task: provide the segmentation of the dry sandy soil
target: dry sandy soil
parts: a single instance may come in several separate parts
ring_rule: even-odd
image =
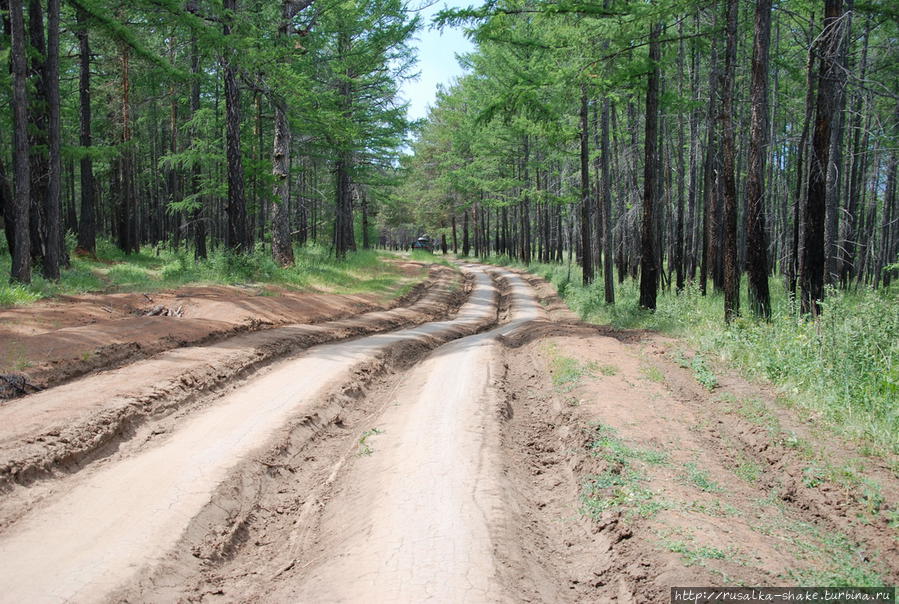
[[[55,385],[98,369],[107,369],[173,348],[201,344],[223,339],[242,332],[255,331],[285,324],[318,323],[401,306],[417,299],[433,283],[435,267],[423,282],[425,267],[419,262],[397,262],[408,284],[416,284],[407,295],[393,299],[373,294],[345,295],[300,292],[277,287],[233,286],[184,287],[176,290],[144,293],[88,294],[76,296],[61,296],[24,306],[0,308],[0,401]]]
[[[450,271],[433,271],[431,285],[397,308],[314,325],[291,325],[164,353],[0,404],[0,601],[252,602],[667,602],[670,586],[892,584],[899,582],[899,480],[887,461],[864,457],[864,449],[838,440],[778,401],[771,390],[712,366],[719,384],[710,390],[698,381],[692,351],[676,341],[647,332],[620,332],[578,322],[547,284],[529,275],[466,264],[464,287]],[[841,467],[838,480],[824,468]]]

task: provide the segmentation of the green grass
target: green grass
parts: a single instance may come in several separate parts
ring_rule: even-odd
[[[724,489],[709,477],[708,473],[700,468],[693,462],[685,463],[686,472],[685,477],[686,481],[690,483],[702,491],[711,493],[718,492],[722,492]]]
[[[569,306],[585,320],[620,328],[643,328],[656,330],[683,338],[702,355],[692,369],[697,380],[711,390],[717,382],[706,361],[736,366],[749,377],[763,378],[780,387],[787,403],[811,411],[842,435],[870,442],[899,454],[899,288],[851,291],[828,290],[821,317],[815,322],[797,315],[794,303],[788,296],[779,277],[771,279],[772,317],[768,323],[749,317],[745,278],[743,282],[741,307],[745,314],[727,327],[723,320],[723,296],[717,292],[704,297],[693,284],[683,292],[660,291],[656,312],[647,312],[638,306],[639,283],[629,279],[616,286],[616,303],[613,307],[604,303],[602,278],[586,288],[582,286],[580,268],[563,264],[533,264],[525,268],[551,281]],[[496,257],[484,259],[499,264],[512,264],[506,258]]]
[[[388,254],[367,250],[352,252],[343,260],[336,259],[327,247],[314,245],[295,248],[296,264],[285,269],[276,265],[267,251],[259,248],[248,254],[239,255],[219,249],[211,252],[207,260],[195,262],[191,251],[162,248],[157,251],[148,247],[138,254],[125,255],[108,241],[102,240],[98,242],[97,259],[71,257],[72,267],[63,271],[60,281],[55,283],[42,278],[38,269],[34,269],[32,283],[28,285],[11,285],[4,279],[0,281],[0,306],[27,304],[42,298],[91,292],[106,292],[151,291],[195,284],[218,285],[274,285],[290,289],[309,289],[342,294],[372,293],[389,298],[401,296],[415,284],[406,281],[401,268],[385,261]],[[0,274],[9,274],[10,256],[0,252]],[[272,291],[261,287],[259,295],[275,295]]]
[[[553,385],[557,391],[564,393],[570,392],[579,385],[582,379],[586,377],[593,377],[599,368],[596,362],[583,363],[574,358],[561,355],[554,344],[548,344],[545,349],[546,353],[549,357]]]
[[[675,553],[679,553],[687,566],[698,564],[702,565],[705,560],[719,560],[727,558],[727,553],[720,549],[710,546],[693,546],[681,540],[677,540],[665,539],[662,543],[668,550]]]
[[[663,452],[652,450],[642,450],[631,447],[618,437],[612,427],[596,423],[588,430],[589,440],[588,451],[593,457],[600,458],[610,466],[600,473],[588,476],[583,481],[580,495],[581,503],[581,513],[593,519],[599,519],[605,510],[625,509],[630,517],[648,518],[671,506],[658,498],[656,493],[642,485],[646,480],[638,466],[639,461],[646,465],[659,465],[667,463],[667,456]]]
[[[384,431],[376,427],[362,433],[358,443],[359,445],[359,456],[368,456],[372,454],[374,450],[367,441],[372,436],[383,434]]]

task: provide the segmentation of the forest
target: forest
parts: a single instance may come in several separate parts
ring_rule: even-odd
[[[280,266],[293,264],[293,245],[319,240],[332,242],[338,257],[355,248],[354,216],[367,225],[367,210],[396,178],[392,169],[408,129],[404,106],[395,99],[399,81],[410,74],[413,58],[408,45],[419,21],[400,0],[349,2],[286,1],[282,4],[223,2],[39,2],[3,2],[2,58],[11,68],[3,71],[2,136],[0,140],[0,197],[13,282],[29,283],[33,269],[49,280],[57,280],[73,254],[92,258],[99,238],[111,240],[122,253],[135,253],[145,247],[191,248],[196,259],[204,259],[212,248],[235,254],[253,253],[257,243],[265,245]],[[361,231],[361,245],[370,246],[368,226]]]
[[[567,251],[575,257],[585,285],[601,277],[605,303],[615,302],[615,282],[639,278],[641,307],[654,309],[659,288],[682,290],[687,283],[724,292],[726,320],[740,313],[740,282],[745,271],[752,314],[770,316],[769,276],[779,275],[803,313],[818,314],[826,288],[888,287],[895,276],[899,231],[896,191],[899,72],[896,59],[897,15],[890,2],[691,2],[511,2],[442,11],[435,24],[421,24],[414,7],[397,0],[334,1],[286,0],[283,4],[149,1],[126,5],[84,0],[67,2],[4,3],[3,56],[9,63],[1,119],[9,125],[0,143],[0,197],[12,282],[29,283],[33,268],[52,281],[70,264],[70,254],[95,255],[97,237],[109,238],[125,254],[146,246],[183,247],[202,260],[211,248],[237,254],[267,250],[280,267],[292,265],[295,246],[320,241],[339,259],[358,246],[406,246],[423,231],[451,239],[454,253],[562,263]],[[424,123],[410,124],[398,92],[403,79],[415,76],[414,35],[422,27],[466,27],[478,50],[460,58],[468,74],[440,92]]]
[[[404,162],[409,207],[419,207],[424,222],[450,228],[455,250],[461,229],[461,253],[505,255],[522,261],[559,262],[573,249],[585,284],[601,277],[604,302],[615,303],[615,285],[629,277],[640,280],[640,305],[653,309],[659,287],[681,291],[687,283],[724,292],[727,318],[739,313],[741,275],[746,272],[752,314],[770,316],[769,276],[782,275],[784,288],[800,297],[802,313],[818,313],[827,288],[888,287],[895,276],[897,250],[896,155],[899,82],[896,51],[896,13],[889,3],[729,2],[697,3],[514,4],[443,12],[442,23],[470,25],[479,50],[464,59],[470,72],[454,86],[443,91],[415,143],[415,154]],[[426,191],[420,204],[415,191]]]

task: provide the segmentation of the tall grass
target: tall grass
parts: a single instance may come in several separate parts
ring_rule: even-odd
[[[224,285],[274,285],[286,288],[307,289],[345,294],[370,293],[390,297],[402,295],[411,285],[400,267],[386,261],[388,255],[370,250],[351,252],[342,260],[335,258],[326,247],[313,245],[295,248],[296,264],[286,268],[279,267],[261,247],[248,254],[237,254],[221,249],[213,251],[206,260],[196,261],[189,250],[164,248],[133,254],[124,254],[108,241],[102,240],[98,242],[97,259],[71,256],[72,267],[63,271],[59,282],[51,282],[41,278],[39,268],[33,271],[32,283],[28,285],[11,285],[4,279],[0,280],[0,306],[29,303],[44,297],[91,292],[151,291],[193,284]],[[9,275],[10,255],[0,252],[0,275]]]
[[[749,376],[763,378],[779,386],[785,399],[814,412],[842,431],[887,447],[899,454],[899,288],[851,291],[829,290],[823,303],[823,312],[816,322],[800,317],[781,280],[771,278],[772,316],[768,322],[751,319],[744,278],[741,305],[745,315],[726,327],[723,318],[723,296],[718,292],[703,297],[696,286],[689,286],[680,295],[670,291],[660,291],[656,312],[649,312],[639,308],[639,283],[629,279],[616,286],[616,305],[605,305],[601,278],[586,288],[582,285],[579,267],[553,264],[531,264],[528,269],[552,282],[572,309],[587,321],[623,328],[648,328],[684,338],[705,356],[736,366]],[[508,259],[493,257],[485,261],[508,264]]]

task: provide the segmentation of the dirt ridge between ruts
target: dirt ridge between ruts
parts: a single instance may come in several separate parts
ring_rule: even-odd
[[[309,522],[331,496],[329,490],[339,470],[355,450],[360,428],[368,426],[393,401],[396,390],[406,378],[405,372],[438,347],[504,323],[508,320],[511,290],[506,276],[495,270],[489,270],[498,291],[497,319],[466,332],[459,331],[452,337],[426,342],[408,341],[395,344],[380,356],[356,367],[353,379],[319,398],[311,409],[284,428],[268,449],[236,467],[201,513],[196,516],[180,541],[158,567],[145,569],[132,583],[112,595],[111,600],[156,602],[179,601],[201,601],[207,595],[227,595],[240,601],[259,598],[259,593],[254,590],[309,565],[301,563],[299,551],[310,545]],[[259,566],[242,578],[247,582],[257,582],[246,593],[236,594],[229,584],[225,590],[216,572],[239,557],[244,545],[266,545],[248,542],[263,527],[273,521],[282,522],[299,517],[291,525],[290,543],[270,557],[259,556],[254,560]],[[284,507],[274,504],[271,499],[283,499],[286,491],[302,496]],[[498,385],[491,380],[490,391],[495,393]],[[500,369],[495,361],[490,374]],[[336,451],[342,452],[339,458],[331,456]]]
[[[74,395],[79,398],[83,414],[66,413],[48,424],[51,413],[36,414],[31,431],[21,430],[11,438],[0,427],[0,493],[17,484],[28,484],[61,470],[71,472],[114,451],[117,444],[133,435],[136,428],[148,418],[161,416],[215,394],[230,383],[250,375],[262,367],[287,355],[314,345],[416,325],[452,314],[463,300],[468,286],[467,280],[460,286],[460,274],[441,266],[426,293],[408,307],[366,313],[355,318],[310,325],[285,326],[236,336],[207,346],[173,349],[119,369],[84,378],[46,391],[8,402],[0,406],[0,426],[12,427],[6,416],[27,414],[26,406],[34,406],[41,400],[58,409],[63,396]],[[164,373],[166,379],[137,381],[126,374],[135,373],[144,378],[158,369]],[[95,395],[91,391],[91,384],[102,382]]]
[[[0,375],[0,403],[28,394],[65,384],[98,370],[115,369],[175,348],[209,345],[241,334],[256,332],[296,323],[313,324],[350,318],[365,313],[390,310],[411,305],[423,297],[439,280],[439,276],[444,267],[432,264],[426,278],[414,285],[407,293],[384,304],[367,301],[353,301],[350,305],[313,313],[309,320],[287,320],[273,321],[269,311],[268,318],[250,317],[243,321],[230,323],[201,317],[169,318],[157,316],[133,316],[117,318],[110,323],[118,326],[129,322],[132,331],[149,326],[156,330],[160,324],[175,331],[144,341],[122,340],[91,347],[90,342],[96,342],[96,326],[91,325],[75,327],[28,336],[33,342],[25,347],[49,347],[56,350],[49,359],[38,361],[31,367]],[[128,306],[131,315],[142,315],[139,309]],[[67,334],[63,344],[59,344],[59,336],[63,331]],[[22,342],[17,338],[10,344],[13,349]],[[18,361],[31,364],[35,359],[25,358]],[[1,365],[9,365],[7,358]],[[180,290],[173,290],[177,297]],[[48,341],[41,345],[37,341]]]

